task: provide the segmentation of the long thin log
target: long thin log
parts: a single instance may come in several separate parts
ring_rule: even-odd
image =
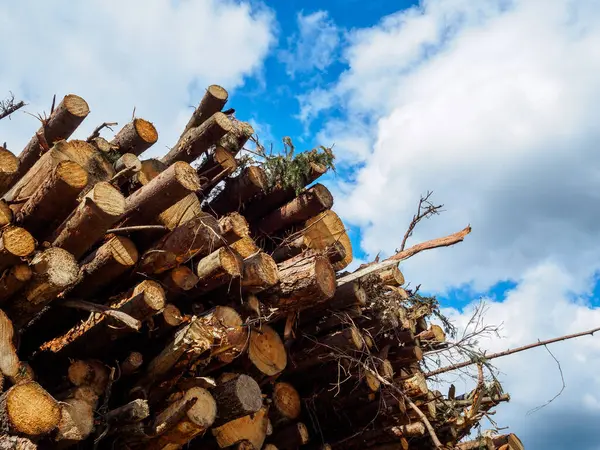
[[[120,154],[131,153],[138,156],[153,145],[158,139],[158,132],[152,123],[141,118],[137,118],[127,124],[118,132],[110,143]]]
[[[4,270],[9,267],[21,263],[23,259],[28,257],[35,251],[35,240],[29,232],[23,228],[14,226],[13,225],[3,228],[0,240],[0,270]]]
[[[232,211],[238,211],[242,209],[243,205],[250,201],[256,195],[267,190],[267,178],[263,168],[256,166],[251,166],[246,168],[236,177],[227,179],[222,191],[217,194],[215,198],[209,202],[208,210],[219,216]]]
[[[73,308],[95,313],[99,313],[113,319],[117,322],[130,328],[135,331],[139,331],[141,327],[141,322],[135,319],[129,315],[121,311],[99,304],[88,302],[81,300],[68,300],[61,303],[61,306]]]
[[[8,107],[2,109],[0,113],[0,120],[1,120],[7,117],[15,112],[24,106],[25,106],[25,102],[24,101],[20,101],[16,103],[13,103],[14,98],[11,98]]]
[[[501,352],[494,353],[487,355],[483,354],[480,359],[486,361],[524,351],[534,348],[558,342],[572,339],[588,335],[593,335],[600,330],[600,327],[583,332],[561,336],[556,338],[549,339],[544,341],[540,341],[513,349],[509,349]],[[482,362],[479,360],[472,360],[459,363],[444,367],[425,373],[425,377],[428,378],[444,373]]]
[[[379,263],[373,264],[343,277],[339,278],[337,281],[338,286],[361,278],[372,273],[378,272],[386,268],[396,265],[401,261],[409,258],[422,251],[442,247],[451,246],[463,241],[466,235],[471,232],[471,227],[469,226],[458,232],[448,236],[427,241],[416,245],[397,253],[391,257]]]
[[[198,127],[207,120],[214,114],[222,110],[228,99],[228,92],[222,87],[218,85],[210,85],[208,88],[199,105],[194,111],[182,133],[181,137],[183,137],[190,129]]]

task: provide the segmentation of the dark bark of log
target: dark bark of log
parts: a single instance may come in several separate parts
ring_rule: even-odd
[[[0,397],[0,430],[4,433],[16,434],[32,438],[40,437],[49,433],[57,427],[60,419],[60,409],[56,401],[38,384],[33,382],[16,385],[11,388]]]
[[[127,376],[132,374],[138,370],[142,366],[143,362],[143,356],[141,353],[133,351],[126,358],[126,359],[121,362],[120,368],[122,376]]]
[[[269,439],[279,450],[295,450],[302,446],[307,444],[310,440],[310,438],[307,427],[301,422],[299,422],[287,426],[279,430],[272,436]]]
[[[68,139],[75,130],[87,116],[89,112],[89,108],[86,102],[82,98],[72,94],[68,94],[61,102],[52,114],[45,125],[41,127],[39,132],[50,147],[57,141]],[[19,169],[15,179],[23,177],[28,170],[36,163],[43,151],[37,132],[24,149],[19,156]]]
[[[323,211],[331,208],[333,204],[333,197],[327,188],[319,183],[315,185],[291,201],[272,212],[259,221],[257,225],[257,230],[264,235],[269,235],[277,231],[283,230],[317,215]]]
[[[32,272],[29,266],[25,264],[18,264],[5,271],[0,279],[0,304],[4,303],[8,300],[25,286],[32,276]]]
[[[122,154],[129,153],[139,156],[154,144],[158,139],[158,132],[152,123],[140,118],[136,118],[124,126],[114,137],[110,144],[116,148],[118,152]]]
[[[306,326],[301,326],[302,333],[311,336],[318,336],[340,328],[346,327],[353,324],[353,321],[362,315],[362,309],[356,305],[347,309],[327,313],[321,312],[320,318],[316,317],[312,317],[306,324]]]
[[[216,144],[220,138],[224,136],[232,127],[231,121],[224,114],[217,112],[198,127],[189,129],[180,139],[177,143],[161,160],[164,163],[170,165],[177,161],[184,161],[190,163],[196,159],[209,149],[211,145]]]
[[[12,186],[16,180],[19,167],[19,160],[13,153],[2,147],[0,147],[0,195],[4,195]]]
[[[208,88],[199,105],[195,110],[187,124],[182,134],[180,139],[191,129],[198,127],[216,113],[221,111],[228,99],[228,92],[223,87],[216,85],[210,85]]]
[[[122,406],[109,411],[106,415],[107,422],[117,424],[124,423],[139,422],[150,416],[150,411],[147,401],[138,399],[130,402]]]
[[[237,169],[237,163],[233,155],[223,148],[221,147],[217,147],[211,152],[210,152],[198,167],[197,172],[203,183],[203,192],[206,192],[204,186],[216,177],[222,176],[220,178],[230,175]]]
[[[23,327],[32,319],[61,292],[76,281],[79,268],[72,254],[60,248],[50,248],[35,255],[30,264],[33,274],[32,279],[22,292],[12,298],[6,309],[7,313],[17,328]]]
[[[185,263],[194,257],[202,257],[207,255],[223,245],[219,230],[218,223],[215,218],[206,213],[189,221],[166,235],[149,250],[144,253],[141,259],[138,271],[147,274],[153,274],[162,273],[177,266]]]
[[[136,264],[138,260],[138,253],[134,243],[128,238],[121,236],[114,236],[107,241],[96,250],[90,254],[82,261],[77,284],[69,291],[69,295],[77,297],[87,298],[94,295],[107,285],[114,282]]]
[[[246,143],[254,133],[254,130],[250,123],[245,122],[233,121],[231,130],[219,140],[217,146],[225,150],[233,156],[236,156],[242,149]]]
[[[306,252],[279,265],[280,284],[265,294],[265,301],[270,305],[285,310],[292,310],[297,311],[311,307],[325,301],[333,296],[335,292],[335,274],[333,268],[327,258],[313,252]]]
[[[263,192],[267,189],[267,178],[263,169],[258,166],[251,166],[246,168],[236,177],[227,179],[222,191],[209,203],[208,210],[212,212],[218,216],[226,214],[228,212],[242,210],[244,205],[250,201],[255,196]]]
[[[53,245],[64,249],[72,253],[77,260],[82,257],[92,246],[103,238],[107,230],[121,217],[125,210],[126,202],[122,194],[108,182],[99,182],[88,192],[79,205],[54,234]]]
[[[39,241],[43,241],[64,221],[77,205],[77,199],[82,190],[87,186],[88,182],[87,172],[77,163],[70,161],[61,161],[54,169],[52,174],[27,201],[16,215],[16,223],[24,227]]]
[[[115,174],[110,181],[112,184],[121,188],[125,188],[128,181],[130,181],[132,177],[140,172],[142,167],[142,163],[137,156],[131,153],[124,153],[113,165]]]
[[[297,419],[301,413],[301,399],[296,389],[291,384],[284,382],[279,382],[274,385],[271,400],[271,404],[269,410],[269,417],[274,428],[284,424]]]
[[[2,234],[0,238],[0,270],[4,270],[12,266],[20,263],[34,252],[35,248],[35,240],[29,232],[23,228],[14,226],[8,226],[2,230]]]
[[[294,188],[285,188],[281,185],[277,185],[263,195],[259,195],[246,205],[242,212],[249,222],[253,222],[291,201],[296,197],[296,192]],[[313,163],[311,172],[303,185],[307,186],[324,174],[328,170],[324,167]]]
[[[200,188],[200,181],[195,171],[189,164],[182,162],[177,162],[162,172],[141,188],[126,198],[126,205],[123,224],[128,226],[135,225],[143,225],[151,223],[161,213],[182,199]]]
[[[244,374],[241,374],[225,382],[218,384],[211,392],[217,404],[217,418],[214,426],[218,426],[230,421],[259,411],[263,405],[262,397],[260,388],[254,379]]]
[[[238,213],[234,212],[219,219],[219,224],[223,238],[226,240],[227,244],[231,244],[245,237],[249,236],[250,232],[248,223],[244,217]]]

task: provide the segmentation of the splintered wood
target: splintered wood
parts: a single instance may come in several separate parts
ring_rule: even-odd
[[[485,413],[510,397],[479,382],[472,393],[443,395],[430,385],[420,363],[427,353],[451,347],[443,327],[430,321],[435,309],[407,288],[397,262],[422,250],[460,242],[467,232],[412,247],[387,260],[362,267],[359,275],[342,272],[352,262],[352,246],[344,224],[332,209],[334,198],[325,185],[316,182],[332,165],[325,150],[311,150],[282,168],[257,159],[249,163],[244,147],[255,132],[250,124],[236,119],[233,108],[222,112],[229,95],[220,85],[209,86],[179,138],[162,158],[144,158],[143,153],[157,143],[160,136],[153,122],[135,117],[108,139],[99,136],[117,124],[101,123],[86,141],[68,139],[91,111],[83,98],[67,94],[18,156],[0,147],[0,362],[0,448],[220,449],[244,450],[331,449],[523,449],[515,435],[493,436],[462,442]]]

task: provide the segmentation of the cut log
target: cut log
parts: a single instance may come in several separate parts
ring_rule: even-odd
[[[88,387],[93,391],[94,395],[90,395],[84,390],[80,391],[80,394],[72,397],[82,399],[93,405],[97,402],[97,397],[103,395],[107,388],[109,381],[109,372],[107,367],[98,360],[76,360],[71,363],[68,370],[68,379],[74,386],[81,387]]]
[[[0,279],[0,304],[5,302],[24,287],[27,282],[32,278],[32,270],[27,264],[18,264],[5,271]]]
[[[234,212],[219,219],[219,224],[223,238],[226,240],[227,244],[231,244],[243,238],[248,237],[250,232],[248,223],[244,217],[238,213]]]
[[[416,336],[418,338],[422,341],[425,341],[435,343],[444,343],[446,340],[446,336],[444,330],[438,325],[434,324],[430,326],[428,330],[423,331]]]
[[[221,247],[199,261],[196,271],[199,280],[195,290],[199,294],[211,291],[218,287],[232,282],[232,280],[241,276],[242,272],[242,260],[234,251],[226,247]]]
[[[196,193],[191,193],[161,213],[159,214],[157,222],[165,226],[171,231],[191,220],[195,217],[203,214],[200,201]]]
[[[162,273],[177,266],[185,263],[194,257],[204,257],[223,245],[217,220],[213,216],[204,213],[180,226],[166,235],[149,250],[145,252],[141,259],[138,271],[145,274],[153,274]]]
[[[50,248],[35,255],[30,264],[33,274],[32,279],[21,293],[12,298],[6,309],[7,313],[12,320],[15,327],[19,328],[24,326],[61,292],[76,281],[79,268],[72,254],[60,248]]]
[[[420,372],[414,374],[410,378],[406,379],[400,381],[404,392],[408,397],[412,398],[416,398],[421,397],[426,395],[429,391],[424,375]]]
[[[141,367],[143,363],[143,355],[139,352],[133,351],[128,355],[126,359],[121,362],[120,368],[121,374],[125,376],[130,375],[137,371]]]
[[[280,284],[268,292],[264,299],[271,306],[286,310],[292,310],[297,311],[311,307],[325,301],[333,296],[336,290],[335,273],[331,264],[325,256],[309,251],[288,260],[279,265]]]
[[[271,404],[269,410],[269,417],[271,422],[274,427],[277,427],[285,423],[288,423],[298,418],[301,412],[301,399],[296,389],[291,384],[284,382],[279,382],[274,385],[271,400]]]
[[[191,193],[200,189],[200,181],[194,169],[188,164],[184,162],[176,162],[158,175],[149,182],[129,196],[126,200],[126,206],[124,216],[127,226],[152,223],[155,218],[161,213]]]
[[[184,161],[190,163],[196,159],[209,149],[211,145],[216,144],[220,138],[224,136],[232,127],[231,121],[223,113],[217,112],[199,126],[188,130],[180,139],[177,143],[161,160],[164,163],[170,165],[178,161]]]
[[[355,306],[342,310],[332,312],[326,315],[323,311],[314,314],[302,319],[300,324],[306,324],[301,327],[302,333],[308,336],[318,336],[332,331],[338,329],[346,327],[354,323],[353,321],[362,315],[362,309],[356,305]]]
[[[167,292],[169,299],[174,300],[182,294],[194,288],[198,284],[199,278],[188,266],[180,266],[171,270],[165,274],[161,281]]]
[[[24,227],[39,241],[45,240],[57,226],[61,224],[77,205],[77,199],[80,193],[88,185],[88,176],[86,171],[77,163],[70,161],[62,161],[57,164],[50,176],[36,191],[22,207],[16,216],[16,223]]]
[[[321,184],[317,184],[312,187],[288,203],[272,212],[259,221],[257,225],[257,230],[264,235],[269,235],[305,221],[332,207],[333,203],[333,197],[327,188]]]
[[[152,323],[149,328],[154,338],[158,338],[167,334],[172,331],[177,327],[184,323],[187,319],[175,305],[171,304],[167,304],[161,314],[153,318]]]
[[[333,311],[341,311],[354,307],[365,308],[367,301],[367,295],[365,290],[358,283],[348,283],[337,288],[333,297],[319,304],[304,310],[300,316],[300,320],[301,324],[313,323],[322,318],[326,310]]]
[[[279,270],[276,263],[270,256],[263,252],[260,252],[243,260],[243,273],[241,281],[242,289],[242,293],[259,293],[276,285],[280,281]]]
[[[3,376],[8,378],[17,376],[20,368],[20,362],[18,357],[13,339],[14,339],[14,331],[13,324],[5,313],[0,309],[0,371]]]
[[[214,399],[208,391],[202,388],[194,387],[185,392],[184,396],[172,404],[159,414],[155,421],[154,429],[161,429],[161,424],[165,423],[169,424],[174,422],[174,426],[166,427],[166,431],[155,439],[149,442],[146,448],[150,450],[176,449],[182,447],[195,437],[204,432],[211,427],[215,420],[217,412],[217,407]],[[193,405],[186,411],[184,416],[178,420],[173,420],[172,416],[180,411],[181,404],[187,404],[194,400]]]
[[[19,156],[19,169],[15,179],[23,177],[28,170],[33,166],[40,157],[44,150],[40,142],[40,136],[42,136],[44,141],[51,147],[55,142],[68,139],[75,130],[87,116],[89,112],[88,104],[82,98],[72,94],[65,96],[61,102],[54,111],[48,120],[39,130],[29,142]]]
[[[145,400],[136,399],[122,406],[109,411],[106,415],[107,422],[119,424],[120,423],[125,423],[138,422],[147,418],[150,414],[150,410],[148,404]]]
[[[111,160],[111,151],[115,150],[107,140],[99,136],[95,137],[90,137],[85,141],[92,145],[96,150],[102,154],[109,160]]]
[[[0,195],[4,195],[11,187],[16,180],[19,166],[19,160],[13,153],[2,147],[0,147]]]
[[[241,210],[246,203],[250,201],[253,197],[267,189],[267,178],[263,169],[258,166],[251,166],[246,168],[236,177],[227,179],[222,191],[217,194],[215,198],[209,202],[208,210],[218,216],[225,214],[228,212]]]
[[[253,222],[291,201],[297,196],[296,190],[292,187],[284,187],[279,184],[270,189],[263,195],[259,195],[246,205],[242,212],[249,222]],[[312,183],[327,171],[326,167],[315,164],[311,164],[311,170],[309,175],[304,181],[304,187]]]
[[[507,435],[497,436],[492,438],[494,446],[500,450],[501,446],[507,446],[506,450],[524,450],[524,446],[520,440],[516,435],[511,433]]]
[[[8,226],[2,230],[2,234],[0,238],[0,270],[4,270],[12,266],[20,263],[34,252],[35,248],[35,241],[31,234],[24,228],[13,226]]]
[[[250,257],[260,252],[261,250],[256,244],[256,243],[251,237],[247,236],[240,239],[230,245],[230,247],[238,253],[241,257],[245,259]]]
[[[287,426],[279,430],[272,436],[268,439],[279,449],[284,450],[295,450],[302,446],[307,444],[310,440],[310,438],[307,427],[302,422],[298,422]]]
[[[255,369],[264,376],[273,376],[279,374],[286,368],[287,362],[287,354],[285,348],[281,339],[277,332],[267,325],[264,325],[259,328],[254,328],[251,330],[247,356],[249,360],[253,365]]]
[[[126,328],[112,318],[100,313],[92,313],[88,319],[72,328],[68,332],[41,345],[40,350],[55,353],[63,352],[67,354],[91,354],[95,352],[105,353],[109,351],[112,343],[131,332],[131,328]],[[137,285],[133,290],[119,296],[107,306],[127,314],[135,319],[143,322],[162,310],[165,305],[165,293],[159,283],[149,280],[145,280]]]
[[[13,214],[12,210],[6,201],[2,200],[0,200],[0,227],[3,227],[9,224],[13,221]]]
[[[223,148],[217,146],[214,150],[210,152],[198,167],[197,172],[203,183],[203,192],[206,192],[205,184],[212,184],[211,187],[218,183],[210,182],[216,177],[220,180],[234,172],[237,168],[237,162],[234,156],[229,152]]]
[[[402,273],[396,265],[391,267],[387,268],[377,274],[382,284],[390,286],[402,286],[405,281],[404,277]]]
[[[127,124],[118,132],[110,143],[120,154],[130,153],[139,156],[154,144],[158,139],[158,132],[152,123],[140,118],[137,118]]]
[[[34,382],[29,382],[16,385],[12,387],[0,397],[0,430],[4,433],[23,435],[32,438],[40,437],[49,433],[56,428],[60,420],[61,414],[59,406],[55,399],[51,396],[38,384]]]
[[[114,236],[85,258],[82,262],[78,282],[69,293],[70,296],[84,297],[93,295],[107,285],[113,282],[120,276],[133,267],[138,262],[138,253],[134,243],[128,238],[121,236]]]
[[[246,143],[254,133],[254,130],[250,123],[238,121],[232,121],[232,129],[220,139],[217,144],[217,148],[220,148],[226,151],[233,156],[236,156],[243,148]]]
[[[123,188],[132,177],[140,172],[142,168],[142,164],[138,157],[132,153],[124,153],[113,165],[115,172],[115,176],[109,181],[114,185]]]
[[[0,450],[36,450],[38,446],[30,440],[26,438],[4,434],[0,436]]]
[[[53,245],[64,249],[75,255],[76,260],[80,258],[97,242],[103,238],[106,232],[124,213],[126,206],[125,197],[113,186],[107,182],[98,182],[86,195],[76,209],[54,234]]]
[[[64,447],[78,443],[88,438],[94,429],[94,411],[92,405],[82,399],[70,398],[60,402],[61,417],[57,429],[55,440],[60,441],[60,445]]]
[[[276,248],[272,254],[273,259],[278,262],[282,262],[295,256],[311,248],[309,245],[305,236],[302,235]],[[332,265],[342,261],[346,258],[346,249],[341,242],[337,241],[329,245],[323,249],[317,248],[313,248],[314,250],[321,251],[330,261]]]
[[[244,374],[241,374],[217,385],[211,392],[216,402],[218,414],[214,425],[217,426],[244,416],[258,412],[263,406],[261,391],[259,386],[254,379]]]
[[[266,436],[268,424],[268,407],[263,407],[257,413],[242,417],[215,428],[211,430],[220,448],[224,448],[229,447],[243,440],[251,442],[254,447],[258,449],[262,448]]]
[[[192,116],[188,122],[181,136],[182,137],[191,129],[198,127],[216,113],[221,111],[228,99],[228,92],[222,87],[218,85],[210,85],[208,88],[199,105],[195,110]]]

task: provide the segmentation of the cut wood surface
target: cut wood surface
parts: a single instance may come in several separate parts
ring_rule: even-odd
[[[20,363],[14,343],[14,330],[12,322],[4,312],[0,309],[0,371],[4,377],[15,377],[19,371]]]
[[[124,126],[114,137],[110,144],[116,148],[118,152],[122,154],[129,153],[139,156],[150,147],[158,140],[158,132],[152,123],[140,118],[136,118]]]
[[[286,368],[287,362],[287,356],[285,348],[277,332],[267,325],[264,325],[259,328],[252,329],[248,349],[248,358],[255,368],[262,374],[267,376],[271,376],[279,374]]]
[[[274,427],[277,427],[281,424],[288,423],[298,418],[301,413],[301,398],[297,391],[291,384],[284,382],[279,382],[274,385],[271,400],[272,401],[269,410],[269,417]]]
[[[169,230],[173,230],[179,226],[184,224],[199,215],[202,215],[201,203],[196,193],[191,193],[159,214],[157,222],[165,226]]]
[[[196,270],[198,281],[196,288],[196,293],[205,293],[225,284],[231,283],[234,278],[239,278],[242,273],[242,260],[236,252],[229,248],[225,247],[221,247],[199,261]]]
[[[243,272],[241,282],[243,293],[259,293],[276,285],[280,279],[279,270],[276,263],[270,256],[263,252],[259,252],[243,260]]]
[[[182,137],[191,129],[198,127],[216,113],[222,110],[228,99],[228,92],[222,87],[218,85],[210,85],[207,89],[199,105],[195,110],[188,122],[182,134]]]
[[[0,237],[0,270],[4,270],[9,267],[20,263],[23,261],[33,253],[35,249],[35,241],[33,237],[26,229],[15,226],[7,226],[1,231],[2,235]]]
[[[219,219],[219,224],[222,236],[226,240],[227,244],[231,244],[245,237],[249,236],[250,232],[248,223],[244,217],[236,212],[233,212]]]
[[[230,421],[259,411],[263,405],[262,397],[260,388],[254,379],[244,374],[241,374],[217,385],[211,392],[217,404],[217,425],[225,423]]]
[[[13,153],[2,147],[0,147],[0,195],[4,195],[9,190],[18,174],[19,160]]]
[[[220,448],[224,448],[229,447],[243,440],[248,440],[256,449],[261,449],[266,438],[268,423],[268,407],[263,407],[257,413],[248,415],[229,422],[218,427],[213,428],[212,432]]]

